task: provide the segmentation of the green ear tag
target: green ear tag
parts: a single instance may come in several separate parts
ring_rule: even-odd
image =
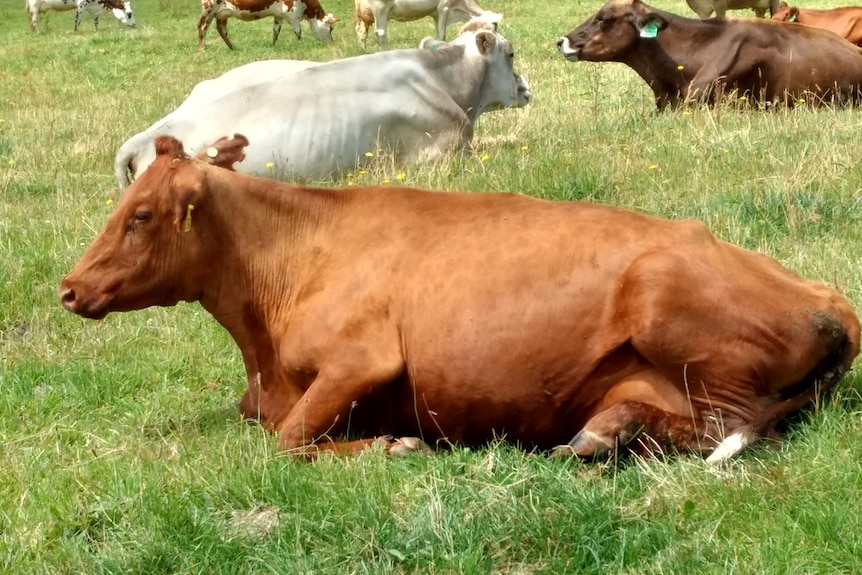
[[[655,38],[659,31],[658,25],[653,22],[649,22],[643,26],[640,31],[640,37],[645,38]]]
[[[797,21],[796,20],[797,15],[796,14],[792,14],[789,19],[788,21],[792,23],[793,22]]]

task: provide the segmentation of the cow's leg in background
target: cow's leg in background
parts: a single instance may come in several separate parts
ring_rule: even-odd
[[[27,0],[28,19],[30,26],[32,32],[38,32],[38,23],[39,9],[38,0]]]
[[[209,26],[218,11],[220,5],[219,1],[211,2],[207,0],[202,1],[202,12],[199,21],[198,30],[199,51],[204,49],[204,40]]]
[[[388,50],[387,31],[389,12],[389,7],[380,7],[376,4],[372,4],[372,12],[374,16],[375,33],[380,50]]]
[[[277,17],[273,17],[273,27],[272,42],[274,46],[280,34],[282,26],[282,19]]]
[[[98,11],[94,10],[94,4],[86,0],[85,0],[78,3],[75,19],[74,31],[77,32],[84,15],[85,11],[89,12],[94,17],[94,28],[98,31],[98,23],[101,10]]]
[[[231,50],[235,49],[229,37],[228,32],[228,22],[227,18],[221,19],[216,17],[216,28],[220,36]]]

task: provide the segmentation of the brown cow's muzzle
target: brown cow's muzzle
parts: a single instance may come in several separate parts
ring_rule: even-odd
[[[61,283],[58,289],[59,300],[66,309],[76,314],[89,319],[103,319],[108,313],[108,298],[85,299],[80,296],[67,277]]]
[[[557,45],[558,51],[567,59],[571,61],[579,61],[580,49],[574,46],[568,36],[563,36],[558,40]]]

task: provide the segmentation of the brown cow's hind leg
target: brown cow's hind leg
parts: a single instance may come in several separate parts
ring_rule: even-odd
[[[567,445],[556,447],[553,456],[576,455],[583,457],[602,457],[622,447],[626,447],[631,451],[641,454],[653,453],[671,447],[678,450],[689,451],[702,451],[708,447],[704,442],[705,429],[702,423],[698,420],[673,414],[651,405],[636,401],[623,401],[615,404],[591,418]]]

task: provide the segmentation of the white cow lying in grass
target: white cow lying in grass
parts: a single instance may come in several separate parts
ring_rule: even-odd
[[[245,159],[235,166],[238,172],[289,180],[323,178],[355,169],[369,151],[382,149],[404,162],[436,158],[470,144],[476,119],[483,111],[527,105],[531,95],[527,82],[514,72],[512,45],[501,35],[485,28],[466,32],[449,44],[428,38],[422,43],[434,50],[423,48],[383,52],[318,64],[307,62],[279,61],[260,62],[231,71],[225,76],[198,85],[178,109],[122,144],[115,159],[115,174],[122,189],[154,161],[154,141],[158,135],[171,135],[180,140],[189,154],[196,154],[224,134],[241,133],[250,140]]]
[[[431,16],[435,22],[438,40],[445,40],[447,24],[475,19],[498,25],[502,18],[501,14],[484,10],[473,0],[355,0],[356,33],[361,46],[366,49],[368,29],[376,23],[376,34],[379,47],[384,50],[388,47],[387,36],[388,20],[405,21],[412,21]]]
[[[129,27],[135,27],[135,22],[130,1],[119,0],[26,0],[26,4],[31,30],[37,33],[39,15],[48,11],[61,11],[76,10],[74,30],[77,31],[85,11],[94,17],[94,24],[97,30],[100,15],[106,10],[110,10],[120,23]]]

